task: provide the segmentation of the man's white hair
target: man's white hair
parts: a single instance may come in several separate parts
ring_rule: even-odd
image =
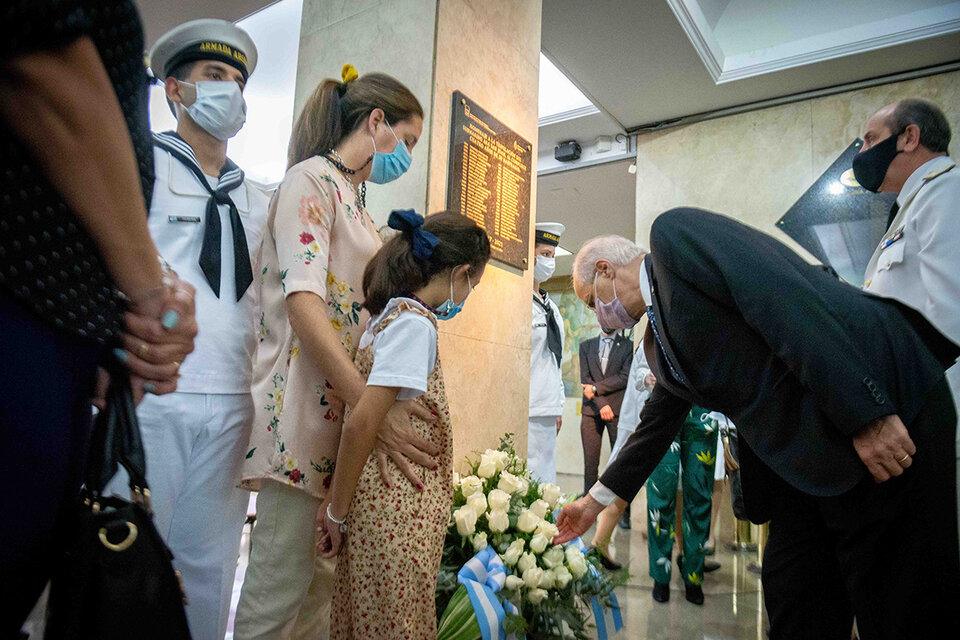
[[[572,275],[575,286],[584,287],[592,285],[596,272],[596,262],[601,259],[605,259],[615,266],[621,266],[648,252],[627,238],[617,235],[603,235],[587,240],[579,249],[574,259]]]

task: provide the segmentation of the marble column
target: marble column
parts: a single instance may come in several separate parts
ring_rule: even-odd
[[[536,158],[541,0],[304,0],[295,102],[297,113],[318,82],[327,77],[339,77],[341,65],[350,61],[361,73],[376,71],[388,73],[407,85],[421,101],[425,112],[423,136],[413,152],[414,163],[406,175],[388,186],[368,185],[368,205],[376,221],[383,225],[391,208],[408,208],[435,213],[445,208],[452,92],[458,89],[534,145]],[[491,261],[482,280],[458,318],[441,323],[439,356],[442,362],[454,425],[455,461],[474,450],[495,447],[502,433],[513,432],[519,453],[525,453],[529,387],[532,270],[522,271]],[[536,172],[532,174],[529,235],[532,256],[536,195]]]

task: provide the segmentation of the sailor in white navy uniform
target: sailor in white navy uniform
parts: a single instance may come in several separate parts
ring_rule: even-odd
[[[942,336],[960,345],[960,169],[947,152],[951,136],[949,124],[941,110],[931,103],[919,100],[906,100],[883,107],[868,120],[864,136],[864,146],[854,160],[854,174],[861,186],[872,191],[899,192],[889,218],[887,230],[871,258],[865,274],[864,289],[879,296],[892,298],[922,313]],[[960,363],[947,370],[947,378],[953,393],[955,406],[960,406]],[[960,488],[960,424],[958,424],[957,440],[958,484]],[[960,490],[958,490],[958,510],[960,510]]]
[[[556,439],[561,427],[565,394],[561,376],[560,364],[562,359],[564,337],[563,320],[557,306],[539,286],[553,275],[555,268],[555,257],[558,252],[570,253],[559,248],[560,237],[566,228],[560,223],[536,223],[535,258],[533,292],[533,304],[527,463],[532,477],[542,482],[554,483],[556,479]]]
[[[151,234],[161,253],[181,278],[195,285],[198,332],[195,349],[181,365],[177,392],[163,396],[148,395],[137,409],[147,458],[147,476],[157,528],[172,550],[190,604],[186,609],[193,637],[199,640],[221,640],[225,634],[239,545],[249,494],[237,487],[254,414],[250,386],[259,315],[257,302],[259,249],[267,217],[268,194],[245,179],[243,171],[226,156],[227,142],[244,125],[246,108],[241,92],[257,61],[257,48],[246,32],[227,21],[207,19],[187,22],[160,37],[150,54],[151,69],[157,78],[164,81],[168,102],[178,121],[177,131],[154,134],[156,178],[148,221]],[[118,478],[113,481],[119,494],[125,480]],[[150,352],[127,354],[149,360]]]

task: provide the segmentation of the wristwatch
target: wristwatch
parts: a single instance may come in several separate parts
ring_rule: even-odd
[[[595,395],[597,394],[597,390],[595,385],[593,385],[591,386],[593,394]]]

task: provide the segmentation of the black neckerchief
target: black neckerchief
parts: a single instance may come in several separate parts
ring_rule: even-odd
[[[544,299],[547,293],[541,289],[538,296],[534,296],[534,300],[545,310],[547,319],[546,321],[547,331],[547,346],[556,359],[558,367],[562,360],[562,339],[560,329],[555,318],[551,307]]]
[[[233,237],[234,263],[237,302],[241,299],[253,280],[249,251],[243,226],[239,213],[228,193],[243,183],[244,173],[229,157],[222,168],[216,189],[211,187],[191,147],[175,131],[154,134],[154,144],[168,152],[196,176],[198,181],[210,195],[206,208],[204,232],[199,259],[199,265],[209,285],[217,297],[220,298],[221,266],[221,225],[218,204],[228,204]]]

